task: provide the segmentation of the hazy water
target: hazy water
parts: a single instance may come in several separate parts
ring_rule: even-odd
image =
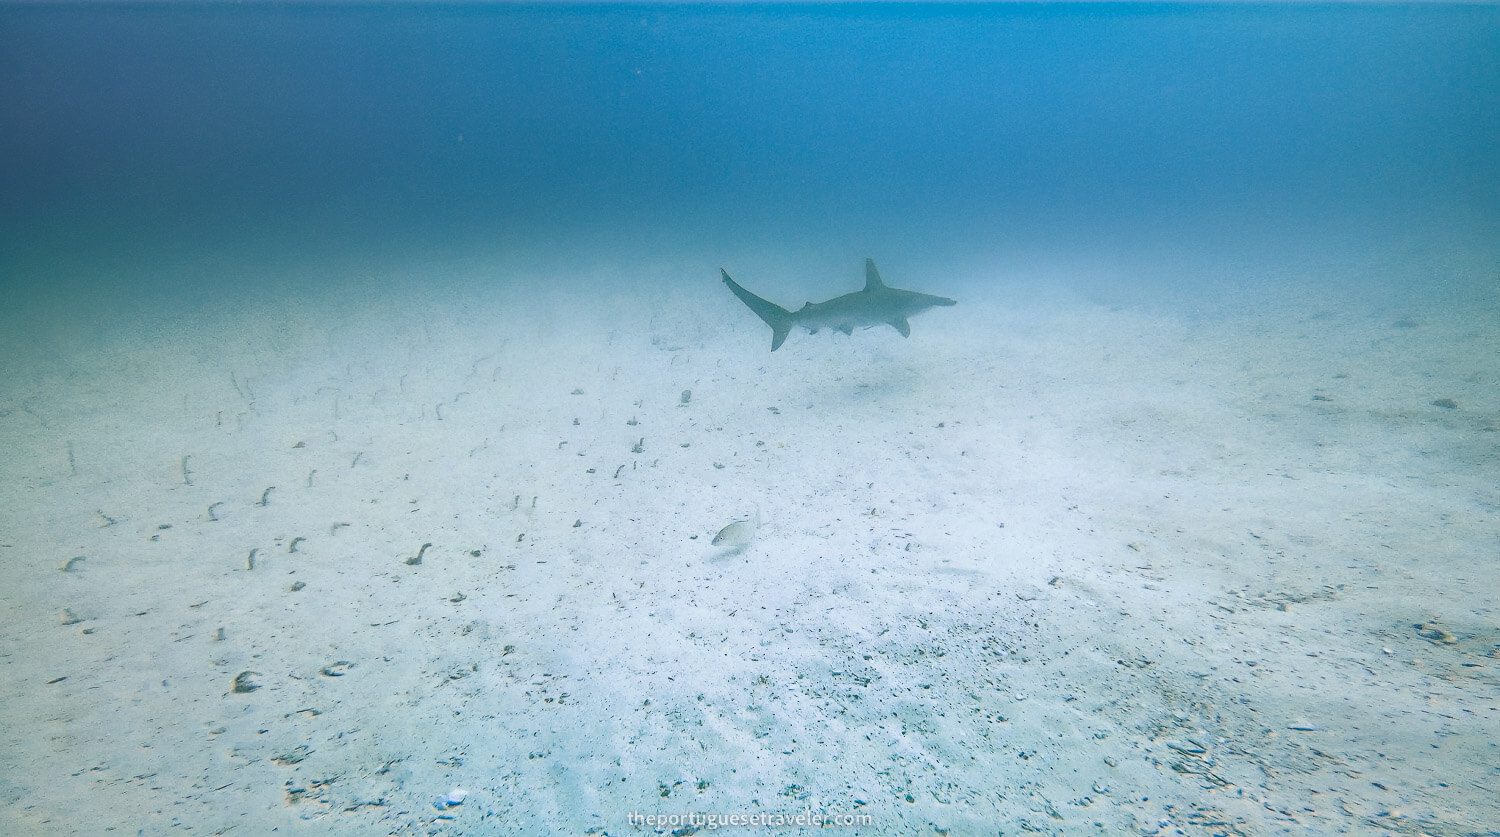
[[[173,5],[8,6],[0,10],[0,270],[12,291],[75,276],[127,282],[183,264],[273,268],[301,258],[346,258],[372,265],[464,253],[614,266],[619,272],[663,254],[839,271],[857,285],[860,260],[868,254],[946,270],[1082,253],[1141,278],[1187,252],[1200,265],[1382,258],[1455,259],[1493,279],[1492,243],[1500,227],[1500,6],[1123,5],[539,6]]]
[[[1024,824],[1049,793],[1075,822],[1158,823],[1214,773],[1120,771],[1114,800],[1085,812],[1093,768],[1200,718],[1221,742],[1214,759],[1272,795],[1216,795],[1249,828],[1323,810],[1308,822],[1455,831],[1485,821],[1486,668],[1465,668],[1491,652],[1495,311],[1500,276],[1500,5],[506,6],[0,4],[0,463],[10,507],[14,735],[0,746],[2,804],[53,823],[95,815],[136,823],[196,804],[202,821],[300,816],[277,792],[277,741],[307,741],[350,766],[339,788],[387,788],[396,805],[325,805],[375,818],[448,791],[448,754],[475,749],[472,812],[533,811],[565,823],[645,798],[695,769],[738,806],[776,769],[829,797],[900,790],[887,831],[936,827],[950,816]],[[239,714],[229,741],[198,749],[238,666],[199,668],[187,626],[224,620],[236,655],[264,656],[267,682],[343,642],[407,666],[323,718]],[[767,361],[768,330],[716,283],[721,264],[759,292],[791,305],[857,288],[866,256],[894,283],[961,300],[914,323],[912,335],[798,336]],[[519,677],[475,704],[453,688],[415,711],[439,664],[493,657],[495,638],[516,634],[518,671],[578,673],[585,724],[554,728],[555,759],[523,760],[553,709],[524,710]],[[282,577],[241,571],[252,545],[319,528],[347,508],[355,548],[302,566],[315,591],[379,581],[385,596],[314,614],[287,608]],[[370,601],[430,614],[430,589],[383,580],[432,541],[494,620],[468,638],[366,628]],[[489,566],[454,553],[494,537],[497,557],[549,542],[507,529],[503,497],[538,496],[560,560],[515,583],[532,604],[491,609]],[[1294,314],[1191,323],[1087,307],[1010,306],[1012,296],[1053,283],[1126,304],[1273,302]],[[889,689],[819,729],[839,676],[896,622]],[[1001,749],[968,709],[970,672],[1036,685]],[[740,680],[706,677],[713,633],[785,676],[781,720]],[[766,491],[765,564],[692,557],[718,527],[753,510]],[[392,738],[422,726],[406,772],[340,725],[350,716]],[[1023,613],[1040,614],[1024,643],[1033,678],[990,646]],[[633,303],[602,313],[540,283],[572,277]],[[762,594],[785,616],[721,616],[695,601]],[[624,715],[649,693],[663,718],[732,717],[730,734]],[[1001,761],[1002,749],[1060,742],[1063,760]],[[613,488],[636,449],[677,451]],[[57,626],[59,609],[103,628],[88,644]],[[921,758],[886,761],[892,717]],[[695,349],[731,327],[753,354]],[[1058,739],[1075,688],[1091,717]],[[1395,294],[1440,300],[1416,314],[1375,299]],[[850,518],[877,506],[896,540]],[[1026,699],[995,687],[985,719]],[[984,804],[944,802],[966,784],[987,794]],[[595,579],[631,581],[630,608]],[[627,641],[651,624],[661,656]],[[92,575],[56,571],[84,552]],[[659,696],[660,673],[689,670]]]

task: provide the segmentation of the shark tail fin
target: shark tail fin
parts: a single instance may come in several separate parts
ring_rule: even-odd
[[[867,258],[865,266],[866,270],[866,283],[865,290],[868,291],[885,287],[877,270],[872,258]]]
[[[793,324],[793,316],[791,312],[769,301],[755,295],[733,281],[725,270],[721,268],[722,280],[738,298],[768,325],[773,329],[773,335],[771,349],[773,351],[780,347],[788,335]]]

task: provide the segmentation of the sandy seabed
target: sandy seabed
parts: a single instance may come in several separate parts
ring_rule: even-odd
[[[794,336],[770,355],[769,332],[714,281],[645,295],[450,291],[267,297],[79,336],[50,334],[51,314],[20,315],[0,396],[0,721],[0,819],[7,834],[143,833],[578,834],[709,833],[670,815],[815,816],[849,834],[1494,834],[1500,816],[1500,323],[1497,307],[1275,299],[1227,316],[1191,317],[1166,307],[1106,307],[1069,294],[977,295],[915,319],[910,341],[890,329]],[[739,551],[709,544],[721,526],[760,514],[757,536]],[[952,289],[887,273],[887,281],[939,294]]]

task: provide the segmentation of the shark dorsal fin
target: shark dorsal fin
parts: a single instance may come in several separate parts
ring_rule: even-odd
[[[872,259],[866,258],[866,284],[864,290],[869,291],[885,288],[874,263]]]

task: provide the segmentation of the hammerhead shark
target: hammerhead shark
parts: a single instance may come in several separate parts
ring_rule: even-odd
[[[771,350],[775,351],[782,345],[793,326],[802,326],[814,334],[826,326],[848,335],[856,327],[866,328],[888,323],[904,337],[911,335],[908,318],[935,306],[951,306],[957,303],[952,299],[889,287],[883,283],[872,259],[866,259],[866,283],[863,290],[847,294],[819,303],[808,302],[798,311],[790,311],[753,294],[738,284],[721,268],[722,280],[739,299],[773,329]]]

